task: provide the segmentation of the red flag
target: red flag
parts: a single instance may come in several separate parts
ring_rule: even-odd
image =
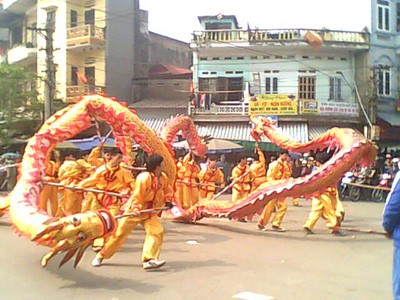
[[[76,71],[77,76],[79,79],[83,84],[87,84],[88,80],[86,76],[78,71]]]

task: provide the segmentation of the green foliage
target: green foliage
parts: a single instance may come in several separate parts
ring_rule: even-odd
[[[36,82],[37,78],[35,73],[24,67],[4,64],[0,64],[0,143],[3,147],[13,142],[13,138],[20,138],[24,136],[32,136],[40,123],[41,123],[43,111],[43,104],[38,102],[37,95]]]

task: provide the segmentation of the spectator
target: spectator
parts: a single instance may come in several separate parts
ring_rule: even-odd
[[[393,256],[392,286],[394,299],[400,299],[400,185],[399,181],[400,177],[400,173],[397,173],[390,192],[388,196],[386,204],[384,209],[382,225],[387,234],[388,238],[393,238],[394,249]]]

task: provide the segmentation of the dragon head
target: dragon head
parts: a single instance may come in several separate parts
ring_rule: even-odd
[[[59,266],[60,267],[67,262],[77,253],[74,265],[75,268],[81,259],[85,250],[95,239],[110,235],[115,231],[117,225],[115,218],[106,210],[101,210],[97,211],[90,211],[61,218],[57,220],[46,222],[46,227],[31,239],[39,244],[51,246],[51,250],[42,258],[41,263],[42,267],[46,266],[51,258],[61,252],[67,252]]]

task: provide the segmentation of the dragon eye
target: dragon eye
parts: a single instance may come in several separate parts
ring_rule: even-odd
[[[82,241],[86,239],[87,238],[85,233],[81,231],[79,233],[78,231],[77,238],[78,241]]]
[[[81,220],[76,217],[72,217],[72,224],[76,227],[80,225],[81,224]]]

